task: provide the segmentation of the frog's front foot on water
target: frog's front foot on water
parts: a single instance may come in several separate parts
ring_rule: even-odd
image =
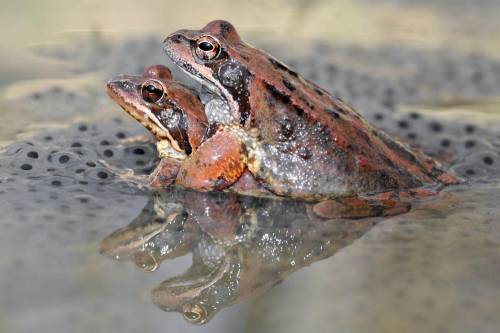
[[[113,166],[103,160],[98,161],[119,179],[130,184],[134,184],[141,189],[145,189],[150,186],[149,175],[137,175],[133,170],[129,169],[123,170]]]

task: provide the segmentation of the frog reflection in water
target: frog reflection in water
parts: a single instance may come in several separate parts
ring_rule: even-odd
[[[163,310],[180,312],[191,323],[202,324],[209,321],[219,310],[264,293],[298,269],[330,256],[359,238],[376,223],[377,218],[350,220],[339,219],[328,221],[312,213],[312,203],[275,199],[246,197],[231,193],[202,193],[171,188],[167,191],[155,193],[143,211],[129,226],[115,231],[100,242],[100,253],[111,259],[134,262],[136,266],[146,271],[156,270],[161,263],[192,252],[193,258],[192,266],[182,275],[165,280],[153,290],[151,296],[154,303]]]

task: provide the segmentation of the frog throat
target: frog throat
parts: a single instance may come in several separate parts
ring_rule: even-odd
[[[158,155],[160,159],[167,158],[173,158],[179,160],[183,160],[187,157],[185,153],[179,151],[173,148],[169,140],[161,140],[156,142],[156,146],[158,153]]]

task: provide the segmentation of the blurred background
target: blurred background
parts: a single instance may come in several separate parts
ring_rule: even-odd
[[[492,0],[466,1],[423,1],[387,0],[383,1],[349,0],[328,1],[314,0],[241,1],[217,0],[207,2],[193,1],[147,0],[140,3],[114,0],[104,2],[87,0],[74,2],[66,2],[53,0],[39,1],[1,1],[0,26],[2,66],[0,74],[2,82],[49,75],[59,65],[50,63],[40,66],[27,49],[31,47],[64,42],[98,33],[106,38],[117,39],[152,34],[160,38],[179,28],[199,28],[212,19],[219,18],[230,20],[247,39],[253,36],[263,39],[277,39],[293,52],[293,44],[298,39],[316,39],[338,44],[353,44],[367,46],[386,44],[406,45],[427,48],[448,48],[478,52],[487,52],[492,55],[498,54],[500,42],[500,29],[497,18],[500,10],[497,2]]]

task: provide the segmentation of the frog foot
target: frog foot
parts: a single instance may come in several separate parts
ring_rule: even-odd
[[[385,217],[398,215],[410,211],[412,204],[423,200],[427,198],[433,197],[440,193],[439,188],[417,188],[396,192],[385,192],[366,197],[360,196],[344,197],[326,200],[318,203],[313,206],[313,212],[317,215],[323,218],[349,218],[353,219],[369,217]]]
[[[119,179],[125,182],[130,183],[136,185],[140,190],[148,188],[150,181],[148,181],[148,176],[135,174],[133,170],[129,169],[125,170],[120,169],[113,166],[103,160],[99,160],[99,163],[103,165],[107,169],[111,172]]]

